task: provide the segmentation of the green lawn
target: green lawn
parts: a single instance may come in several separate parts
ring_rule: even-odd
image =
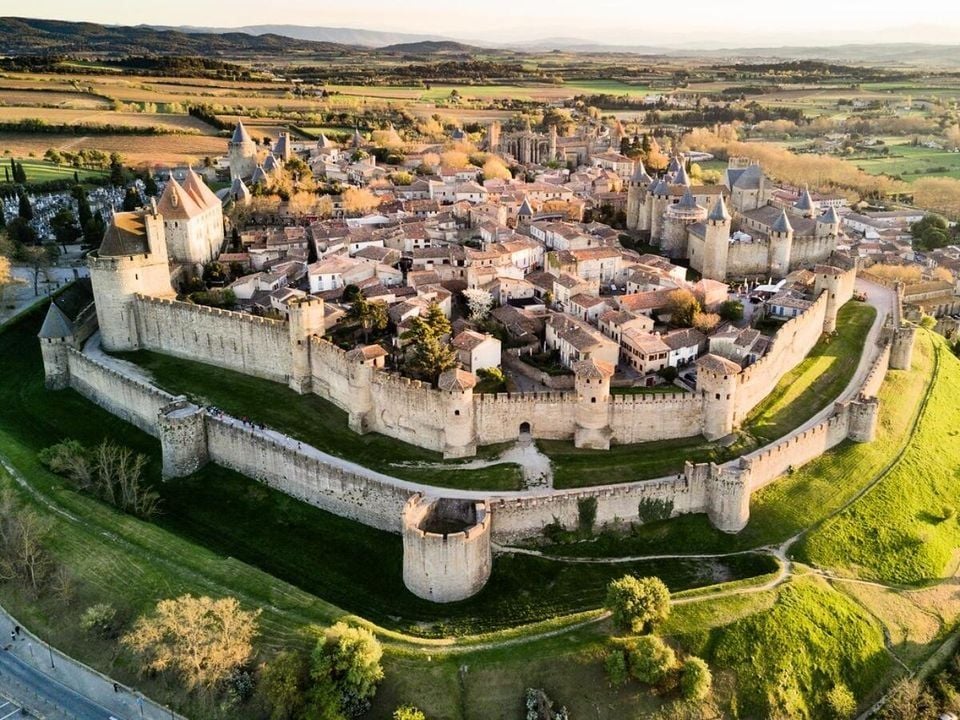
[[[864,348],[864,341],[876,316],[876,308],[854,301],[843,306],[838,313],[836,336],[822,338],[803,361],[783,377],[771,393],[751,411],[743,424],[743,431],[756,438],[759,444],[766,444],[786,435],[835,401],[854,375]]]
[[[666,547],[672,552],[708,553],[737,551],[780,542],[824,519],[848,502],[857,492],[880,474],[906,444],[917,442],[912,436],[912,427],[921,402],[929,389],[934,361],[934,345],[930,335],[920,334],[916,342],[913,371],[889,371],[879,394],[880,410],[877,437],[874,442],[861,444],[846,441],[819,458],[757,492],[751,497],[751,516],[747,527],[736,535],[729,535],[714,529],[704,515],[685,515],[671,520],[654,522],[633,528],[629,534],[603,533],[595,541],[548,546],[544,551],[561,555],[608,557],[662,553]],[[846,546],[835,545],[838,553],[846,552]]]
[[[81,181],[91,178],[105,176],[106,172],[99,170],[79,169],[66,165],[56,165],[50,162],[42,160],[24,158],[16,160],[23,165],[28,183],[39,183],[54,180],[73,179],[76,171]],[[3,158],[0,162],[0,168],[4,168],[10,173],[9,158]],[[7,177],[0,171],[0,183]]]
[[[698,435],[694,437],[627,445],[614,445],[608,450],[593,450],[576,448],[570,441],[539,440],[537,445],[549,456],[553,464],[554,486],[558,488],[571,488],[613,483],[624,483],[656,478],[681,473],[686,460],[697,462],[723,462],[735,456],[738,451],[732,448],[725,448]]]
[[[479,469],[449,470],[435,467],[417,468],[409,464],[422,463],[456,466],[456,462],[444,463],[441,454],[420,448],[377,434],[358,435],[348,428],[346,413],[324,399],[312,394],[300,395],[280,384],[211,366],[151,352],[121,353],[124,359],[134,362],[150,372],[159,386],[175,394],[185,394],[207,404],[212,404],[236,416],[247,416],[331,454],[346,458],[372,469],[409,480],[447,487],[487,490],[516,490],[522,487],[521,469],[515,464],[500,464]],[[503,446],[488,446],[477,454],[482,458],[494,457],[502,451]]]
[[[848,161],[867,173],[876,175],[883,174],[898,177],[903,180],[909,182],[926,177],[951,177],[960,179],[960,153],[951,152],[903,143],[901,144],[889,144],[890,155],[886,157],[867,158],[859,157],[849,158]]]
[[[960,406],[956,403],[960,393],[960,361],[950,353],[942,340],[936,340],[936,348],[939,359],[939,376],[924,412],[916,435],[893,470],[861,500],[811,533],[797,549],[797,556],[811,563],[843,569],[852,574],[888,583],[909,584],[934,582],[952,573],[960,538],[956,509],[960,495]]]

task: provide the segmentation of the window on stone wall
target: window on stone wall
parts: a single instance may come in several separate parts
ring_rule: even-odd
[[[718,392],[716,395],[716,400],[720,400],[721,398],[721,396]]]

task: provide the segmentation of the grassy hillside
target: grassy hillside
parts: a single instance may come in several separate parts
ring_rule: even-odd
[[[942,339],[929,335],[926,342],[932,337],[938,362],[937,379],[914,438],[893,470],[861,500],[808,536],[797,549],[797,557],[814,564],[838,568],[861,577],[898,584],[925,583],[945,577],[960,545],[960,527],[956,513],[960,495],[960,392],[960,361],[949,352]]]
[[[801,577],[781,587],[772,606],[712,632],[706,650],[712,666],[731,671],[736,675],[736,704],[742,717],[830,717],[825,708],[825,694],[838,683],[846,684],[860,700],[879,683],[892,662],[885,651],[883,633],[879,623],[851,600],[822,581],[811,577]]]

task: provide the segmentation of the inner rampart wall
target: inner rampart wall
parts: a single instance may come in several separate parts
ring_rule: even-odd
[[[291,373],[292,362],[288,327],[285,322],[173,300],[153,298],[137,295],[136,300],[138,331],[141,348],[209,364],[266,379],[286,383]]]
[[[823,333],[828,298],[826,293],[822,293],[804,313],[785,322],[776,335],[768,352],[753,365],[743,370],[738,376],[735,394],[734,422],[737,426],[754,407],[771,392],[783,376],[803,360],[813,348]]]

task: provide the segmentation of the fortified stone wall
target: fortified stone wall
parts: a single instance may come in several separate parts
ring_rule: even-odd
[[[448,408],[445,396],[424,383],[385,372],[377,372],[372,375],[370,386],[372,409],[367,415],[367,428],[406,442],[440,452],[445,451]]]
[[[153,436],[158,436],[157,420],[160,410],[171,403],[175,397],[147,383],[143,383],[105,366],[71,348],[68,352],[69,386],[91,401]]]
[[[613,433],[612,442],[620,444],[626,444],[693,436],[701,433],[703,420],[703,401],[697,392],[625,395],[610,395],[610,426]]]
[[[832,254],[836,247],[836,237],[825,236],[823,237],[794,237],[791,250],[790,265],[791,270],[803,267],[808,267],[822,262]]]
[[[769,273],[770,264],[769,255],[769,243],[765,241],[755,240],[751,242],[736,242],[730,243],[728,248],[726,277],[734,277],[752,275],[765,275]]]
[[[393,480],[369,471],[354,471],[334,465],[324,460],[321,454],[312,455],[309,448],[299,450],[287,440],[243,425],[232,418],[206,415],[206,426],[209,460],[258,480],[291,496],[330,512],[380,529],[400,533],[402,508],[413,491],[398,487]]]
[[[822,335],[828,299],[824,292],[804,313],[786,322],[777,333],[771,346],[766,355],[738,375],[735,393],[734,424],[738,425],[752,409],[771,392],[783,376],[806,357]]]
[[[478,444],[484,445],[512,441],[519,437],[521,424],[527,423],[534,438],[573,440],[576,428],[576,414],[577,398],[573,392],[545,392],[541,393],[499,394],[484,394],[475,396],[474,402]]]
[[[209,364],[262,378],[286,383],[291,373],[291,357],[289,331],[285,322],[173,300],[153,298],[137,295],[136,300],[138,331],[142,348]]]

